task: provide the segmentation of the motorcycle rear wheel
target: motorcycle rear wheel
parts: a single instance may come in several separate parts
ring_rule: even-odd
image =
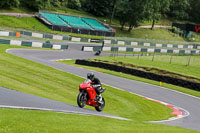
[[[100,103],[99,102],[97,107],[95,107],[96,111],[100,112],[103,111],[103,110],[105,106],[105,101],[103,97],[102,98],[102,104]]]
[[[86,94],[84,92],[80,92],[77,97],[77,103],[80,108],[82,108],[86,105],[87,99]]]

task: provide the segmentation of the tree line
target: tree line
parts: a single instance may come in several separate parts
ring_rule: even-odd
[[[138,23],[144,21],[152,21],[152,30],[154,27],[155,22],[159,20],[163,17],[169,17],[178,20],[187,20],[199,23],[200,21],[200,9],[199,11],[200,4],[200,0],[30,0],[32,1],[26,0],[1,0],[0,4],[0,8],[22,7],[26,7],[36,11],[41,10],[50,9],[63,7],[66,8],[70,8],[79,10],[83,10],[87,12],[91,13],[96,16],[105,16],[110,18],[110,22],[111,24],[114,17],[120,21],[121,29],[124,29],[124,26],[127,25],[129,26],[128,31],[131,31],[134,27],[138,26]]]

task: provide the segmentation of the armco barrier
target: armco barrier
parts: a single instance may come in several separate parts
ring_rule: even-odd
[[[53,39],[58,40],[66,40],[71,41],[71,37],[67,36],[58,35],[44,34],[33,32],[24,31],[20,31],[21,34],[23,35],[39,38]]]
[[[185,45],[169,44],[157,44],[153,43],[137,42],[123,41],[117,40],[104,40],[105,44],[111,44],[126,45],[134,46],[147,47],[151,47],[166,48],[178,48],[193,49],[200,49],[200,45],[194,44],[189,45]]]
[[[148,47],[165,48],[170,48],[175,49],[173,48],[184,49],[182,48],[187,49],[200,49],[200,45],[195,44],[187,45],[168,44],[157,44],[153,43],[137,42],[126,41],[116,40],[109,40],[97,39],[93,39],[83,38],[73,37],[57,35],[51,35],[38,33],[34,33],[25,31],[21,31],[20,33],[26,35],[35,37],[44,38],[59,40],[78,41],[76,42],[89,42],[102,43],[104,40],[105,44],[110,44],[127,45],[133,46]]]
[[[57,45],[48,43],[34,42],[27,41],[13,40],[4,39],[0,39],[0,44],[5,44],[19,46],[35,47],[40,48],[48,48],[57,49],[61,49],[65,50],[63,49],[68,49],[68,45]]]
[[[90,61],[86,60],[76,60],[75,64],[76,63],[77,64],[90,66],[102,68],[118,72],[122,72],[128,74],[129,74],[140,77],[152,80],[159,81],[179,86],[186,88],[192,89],[193,90],[200,91],[200,84],[185,80],[171,77],[167,76],[164,76],[148,72],[146,72],[139,70],[128,68],[124,68],[126,67],[119,66],[112,64],[105,63],[101,62]]]
[[[63,40],[79,42],[89,42],[102,43],[104,40],[105,44],[111,44],[126,45],[144,47],[162,48],[179,49],[200,49],[200,45],[196,44],[185,45],[169,44],[157,44],[153,43],[137,42],[126,41],[116,40],[112,40],[94,39],[82,38],[66,36],[59,35],[43,34],[34,32],[24,31],[20,31],[21,34],[24,35],[40,38],[52,39],[57,40]],[[0,31],[0,36],[16,36],[16,32],[14,32]]]
[[[16,32],[3,31],[0,31],[0,36],[16,36]]]
[[[142,52],[146,53],[144,52],[153,53],[167,53],[182,54],[200,54],[200,50],[196,50],[182,49],[175,49],[159,48],[146,48],[130,47],[103,47],[103,52],[104,51],[120,52]],[[101,49],[102,47],[100,46],[82,46],[82,51],[92,52],[93,51],[97,51]]]

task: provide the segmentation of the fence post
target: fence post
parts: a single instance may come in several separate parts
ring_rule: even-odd
[[[172,62],[172,56],[171,54],[170,63],[171,65]]]
[[[126,56],[126,51],[124,57],[125,59]]]
[[[188,60],[187,65],[188,67],[190,65],[191,55]]]
[[[153,53],[152,62],[154,61],[154,54],[156,53]]]

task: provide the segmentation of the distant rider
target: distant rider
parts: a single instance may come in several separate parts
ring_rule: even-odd
[[[95,88],[96,92],[99,96],[99,101],[103,100],[102,99],[101,93],[103,93],[105,89],[103,87],[102,89],[101,83],[99,79],[95,77],[94,73],[88,73],[87,76],[87,78],[91,80],[92,82],[92,87]]]

